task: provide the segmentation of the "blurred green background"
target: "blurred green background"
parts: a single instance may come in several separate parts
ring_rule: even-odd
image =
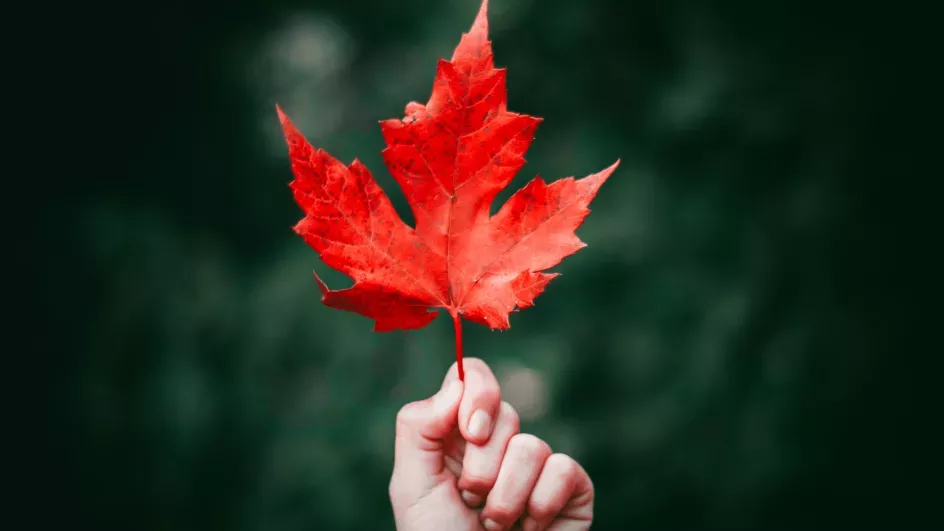
[[[509,109],[543,117],[525,167],[499,202],[538,173],[548,179],[592,173],[623,158],[578,233],[590,246],[565,261],[536,307],[513,315],[508,333],[466,325],[466,350],[492,365],[527,429],[583,463],[597,485],[596,529],[913,529],[928,526],[934,510],[933,438],[932,387],[913,379],[917,352],[930,352],[911,331],[934,329],[915,316],[921,256],[912,253],[914,204],[898,200],[919,195],[901,179],[914,171],[902,119],[924,113],[923,85],[903,76],[916,33],[894,21],[902,8],[812,2],[492,0],[489,15],[497,65],[508,67]],[[50,371],[57,455],[64,457],[62,509],[80,529],[301,531],[393,529],[386,490],[392,461],[394,417],[401,404],[432,394],[453,359],[452,326],[445,318],[420,331],[372,334],[369,319],[323,307],[310,270],[342,283],[290,229],[300,216],[287,187],[291,174],[274,107],[279,102],[313,144],[344,160],[363,159],[408,221],[406,202],[382,164],[378,120],[400,116],[408,100],[427,101],[438,57],[448,57],[477,12],[478,0],[245,1],[153,6],[87,12],[82,66],[64,66],[64,88],[85,94],[83,122],[63,122],[58,128],[85,140],[96,170],[83,178],[62,177],[40,230],[70,259],[43,261],[48,318],[61,324],[49,340],[70,353]],[[923,253],[940,245],[923,239]]]

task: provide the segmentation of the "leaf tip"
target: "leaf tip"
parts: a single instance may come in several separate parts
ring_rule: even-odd
[[[320,278],[314,270],[312,272],[314,279],[315,279],[322,294],[322,300],[323,302],[330,290],[326,285]]]
[[[292,142],[292,137],[300,136],[299,132],[293,123],[281,107],[277,103],[276,109],[279,119],[281,125],[287,141],[291,148]]]
[[[488,25],[487,20],[488,0],[483,0],[472,27],[470,33],[478,30],[484,32],[487,36]]]
[[[576,181],[580,195],[587,197],[588,201],[593,199],[601,186],[607,181],[610,176],[620,164],[619,158],[616,162],[603,170],[585,177]]]

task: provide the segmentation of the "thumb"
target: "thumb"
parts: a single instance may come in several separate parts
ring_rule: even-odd
[[[444,467],[444,439],[456,429],[458,424],[458,409],[463,390],[463,383],[455,379],[431,398],[408,404],[402,408],[398,414],[396,424],[395,461],[393,475],[394,482],[410,490],[419,489],[424,491],[435,486]]]

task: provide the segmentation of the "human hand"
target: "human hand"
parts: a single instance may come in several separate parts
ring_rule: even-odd
[[[389,490],[398,531],[581,531],[589,529],[592,520],[594,489],[590,478],[578,463],[564,454],[553,454],[547,443],[532,435],[519,433],[519,420],[516,411],[501,399],[501,392],[495,376],[482,360],[468,357],[464,362],[465,384],[458,380],[456,363],[447,373],[440,391],[431,398],[408,404],[399,411],[396,423],[395,463]]]

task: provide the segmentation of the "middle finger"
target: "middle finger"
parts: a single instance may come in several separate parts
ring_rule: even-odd
[[[509,441],[519,433],[519,418],[513,407],[506,402],[502,402],[492,435],[484,445],[466,444],[461,476],[457,487],[462,490],[462,497],[470,507],[479,507],[482,501],[495,484]]]

